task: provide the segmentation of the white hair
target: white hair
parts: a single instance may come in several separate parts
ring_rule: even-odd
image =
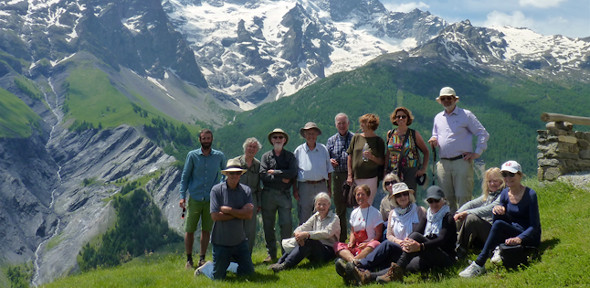
[[[329,195],[325,192],[319,192],[314,198],[314,206],[320,199],[324,199],[327,200],[330,204],[331,206],[331,199]]]
[[[248,145],[252,143],[256,143],[259,151],[262,149],[262,145],[255,137],[252,137],[248,138],[244,141],[243,146],[244,152]]]

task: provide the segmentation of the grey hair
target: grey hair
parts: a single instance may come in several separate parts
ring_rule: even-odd
[[[350,123],[350,121],[348,115],[342,112],[341,112],[337,114],[334,119],[334,122],[337,122],[337,118],[340,117],[344,116],[347,120],[348,123]]]
[[[318,200],[323,199],[327,200],[330,204],[331,206],[331,199],[329,195],[325,192],[319,192],[314,198],[314,207],[315,205],[315,204]]]
[[[248,138],[244,141],[243,146],[244,152],[248,145],[252,143],[256,143],[259,151],[262,149],[262,145],[255,137],[252,137]]]

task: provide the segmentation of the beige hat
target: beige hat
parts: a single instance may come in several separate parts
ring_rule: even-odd
[[[414,190],[409,188],[406,183],[402,182],[398,182],[398,183],[393,184],[392,188],[392,192],[389,198],[394,198],[396,194],[397,194],[408,191],[410,193],[414,194],[415,192]]]
[[[312,122],[307,122],[304,127],[300,129],[300,135],[305,138],[304,131],[306,130],[315,129],[317,130],[319,134],[317,135],[321,135],[322,133],[320,129],[318,127],[316,123]]]
[[[457,99],[459,99],[459,98],[456,94],[455,90],[453,88],[449,87],[444,87],[440,90],[439,95],[436,99],[438,101],[440,101],[440,97],[443,96],[453,96]]]
[[[247,170],[242,168],[239,159],[234,159],[236,158],[228,160],[227,164],[226,169],[222,170],[221,173],[227,176],[228,176],[228,172],[241,172],[241,174],[244,174]]]
[[[272,135],[275,134],[279,133],[280,134],[284,134],[282,135],[286,138],[284,146],[286,146],[288,142],[289,138],[288,134],[281,129],[280,128],[276,128],[268,134],[268,139],[271,145],[273,144],[271,138]]]

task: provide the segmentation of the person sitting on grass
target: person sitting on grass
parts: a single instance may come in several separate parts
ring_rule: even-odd
[[[277,263],[270,265],[269,268],[275,272],[295,267],[299,263],[307,257],[311,263],[319,262],[325,262],[335,258],[333,247],[338,240],[340,233],[340,222],[339,218],[334,212],[330,211],[331,201],[330,196],[324,192],[320,192],[314,198],[315,213],[305,222],[294,230],[294,236],[296,237],[283,240],[283,248],[285,252]],[[296,244],[289,243],[294,240]]]
[[[423,230],[418,230],[420,223],[426,223],[426,210],[415,203],[414,190],[410,189],[403,181],[392,185],[387,185],[391,192],[389,197],[394,207],[389,214],[389,218],[387,232],[387,240],[385,240],[373,251],[364,258],[359,260],[355,259],[352,263],[347,263],[344,269],[346,274],[344,280],[348,283],[354,283],[355,281],[353,270],[355,266],[359,268],[370,270],[381,270],[389,267],[392,262],[397,261],[403,252],[402,245],[405,239],[407,239],[411,233],[416,232],[423,233]],[[389,179],[386,175],[385,180]]]
[[[503,164],[501,168],[501,172],[507,187],[501,192],[500,199],[500,204],[493,208],[494,220],[488,237],[481,252],[475,261],[470,264],[466,269],[459,273],[459,276],[466,278],[474,277],[485,273],[485,263],[497,245],[504,244],[509,246],[518,245],[524,245],[538,247],[540,243],[541,233],[541,228],[538,203],[536,192],[532,189],[521,184],[523,175],[521,165],[515,161],[510,160]],[[498,264],[501,260],[498,255],[494,255],[491,261]]]
[[[390,268],[373,273],[362,268],[354,267],[353,273],[358,284],[367,284],[375,280],[380,283],[385,283],[393,281],[402,281],[406,270],[411,272],[426,271],[435,268],[444,268],[452,266],[455,262],[456,225],[449,207],[446,202],[444,194],[441,188],[437,186],[432,186],[427,189],[427,195],[426,200],[429,206],[427,213],[426,220],[421,222],[417,230],[413,232],[405,239],[400,243],[403,251],[397,262],[391,263]],[[417,231],[424,231],[423,234]]]
[[[475,247],[481,249],[487,238],[492,225],[492,210],[494,206],[498,205],[500,200],[499,195],[504,187],[504,183],[499,167],[494,167],[486,170],[482,184],[482,194],[481,196],[462,205],[458,211],[454,214],[454,219],[460,228],[457,241],[457,254],[458,258],[463,258],[467,255],[468,249]]]
[[[356,259],[361,259],[365,257],[379,245],[383,229],[381,213],[375,208],[369,204],[369,197],[371,190],[368,185],[364,184],[355,188],[354,193],[357,202],[359,206],[352,211],[350,218],[351,231],[348,243],[338,242],[334,248],[338,257],[336,264],[337,273],[341,276],[345,277],[345,272],[341,268],[345,266],[347,262],[351,262]]]

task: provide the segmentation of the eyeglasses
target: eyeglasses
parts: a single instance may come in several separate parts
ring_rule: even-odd
[[[271,137],[273,138],[271,139],[282,139],[285,137],[281,135],[275,135]]]
[[[510,172],[506,171],[502,171],[501,173],[502,177],[509,177],[511,178],[515,176],[517,174],[515,173]]]
[[[403,196],[407,196],[405,197],[409,196],[409,192],[407,191],[405,192],[401,192],[397,194],[394,195],[395,198],[401,198]]]
[[[393,180],[391,181],[387,181],[383,184],[386,186],[392,185],[398,183],[397,181]]]
[[[440,199],[436,199],[431,198],[427,199],[427,202],[430,204],[436,203],[440,202]]]
[[[441,96],[438,98],[442,101],[450,101],[456,98],[452,96]]]
[[[400,119],[405,119],[408,117],[405,115],[396,115],[395,118]]]

